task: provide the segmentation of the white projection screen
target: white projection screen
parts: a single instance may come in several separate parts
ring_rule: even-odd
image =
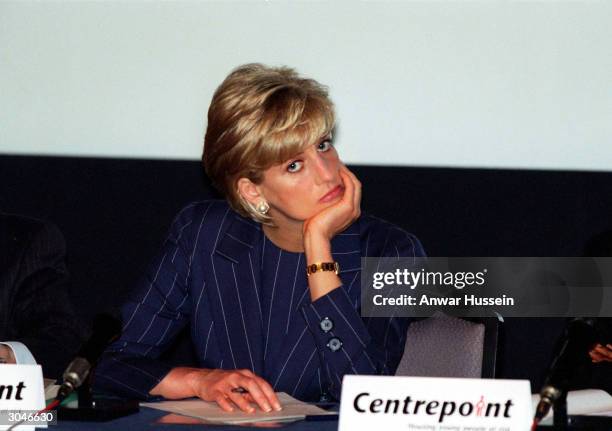
[[[323,2],[31,1],[0,1],[0,153],[9,154],[197,160],[200,156],[207,108],[214,89],[233,67],[250,62],[289,66],[328,85],[338,113],[336,143],[343,159],[350,164],[611,171],[612,161],[612,1],[465,1]]]

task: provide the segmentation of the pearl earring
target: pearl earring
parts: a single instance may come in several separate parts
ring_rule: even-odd
[[[264,200],[263,200],[259,202],[256,208],[256,210],[259,214],[264,215],[266,215],[270,208],[269,204]]]

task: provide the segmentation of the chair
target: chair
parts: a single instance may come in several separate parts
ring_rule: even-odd
[[[446,315],[442,313],[437,313],[432,316],[423,320],[413,322],[408,329],[404,353],[396,372],[398,376],[460,377],[481,378],[495,378],[498,336],[498,319],[493,317],[474,319],[462,319]]]

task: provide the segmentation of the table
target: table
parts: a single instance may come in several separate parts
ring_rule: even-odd
[[[141,407],[139,413],[128,416],[107,422],[58,421],[58,425],[49,427],[49,431],[78,430],[107,431],[120,431],[127,430],[131,431],[148,430],[191,430],[234,431],[261,430],[261,427],[226,425],[222,426],[202,424],[166,424],[157,422],[162,418],[169,415],[169,413],[158,410],[145,407]],[[338,426],[337,418],[333,419],[321,421],[307,421],[303,420],[282,424],[280,430],[293,431],[336,431]]]

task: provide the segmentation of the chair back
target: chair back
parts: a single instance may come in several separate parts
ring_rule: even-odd
[[[476,319],[468,320],[449,316],[442,313],[436,313],[431,317],[411,323],[408,330],[404,353],[395,375],[410,376],[485,378],[493,378],[495,374],[495,365],[497,353],[497,319],[493,318]]]

